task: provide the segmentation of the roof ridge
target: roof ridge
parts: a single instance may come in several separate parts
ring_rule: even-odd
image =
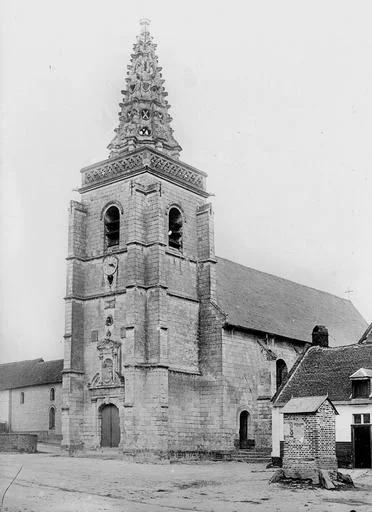
[[[344,302],[349,303],[354,307],[355,307],[352,301],[326,291],[304,284],[302,284],[296,281],[264,271],[253,268],[248,266],[241,263],[236,262],[227,258],[216,256],[217,259],[224,260],[244,268],[270,276],[302,287],[310,289],[329,296],[334,297]]]
[[[356,343],[349,344],[347,345],[323,347],[317,346],[313,346],[313,348],[318,348],[326,351],[338,349],[343,349],[354,348],[359,349],[364,348],[368,346],[367,344],[361,344],[358,342],[354,342]],[[372,346],[371,344],[371,348],[372,350]]]
[[[16,361],[12,361],[7,363],[0,363],[0,367],[9,365],[14,364],[26,363],[37,362],[46,362],[42,359],[44,358],[35,358],[37,359],[32,359]]]
[[[63,363],[64,359],[62,358],[58,358],[60,359],[56,359],[44,361],[39,361],[45,363],[47,364],[48,363],[58,362],[62,361]]]

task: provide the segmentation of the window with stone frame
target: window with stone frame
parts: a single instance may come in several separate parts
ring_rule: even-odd
[[[115,206],[111,206],[106,210],[104,217],[104,230],[105,244],[105,248],[114,247],[119,245],[120,237],[120,214],[119,209]]]
[[[368,398],[370,394],[370,379],[362,379],[360,380],[356,380],[352,381],[352,398]]]
[[[50,401],[54,401],[55,399],[55,388],[52,387],[50,390]]]
[[[25,393],[23,392],[21,392],[20,395],[20,404],[24,404],[25,397]]]
[[[276,389],[278,390],[282,384],[286,381],[288,374],[288,369],[286,364],[284,360],[280,359],[279,358],[276,362]]]
[[[169,247],[182,251],[183,243],[183,219],[181,211],[177,207],[173,207],[169,210],[168,219],[168,243]]]
[[[49,430],[51,430],[55,429],[55,408],[53,407],[52,406],[49,410]]]

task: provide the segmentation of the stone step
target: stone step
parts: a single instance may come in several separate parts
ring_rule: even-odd
[[[235,460],[234,458],[230,459],[230,462],[244,462],[247,464],[269,464],[270,461],[271,463],[271,457],[261,458],[258,459],[254,457],[250,458],[247,457],[246,459],[236,458]]]
[[[271,452],[263,450],[253,450],[243,449],[237,451],[231,455],[231,460],[233,461],[248,462],[246,463],[254,462],[267,463],[271,462]]]
[[[86,458],[93,458],[110,460],[119,459],[123,459],[123,452],[116,448],[103,448],[95,450],[86,450],[73,454],[77,457]]]

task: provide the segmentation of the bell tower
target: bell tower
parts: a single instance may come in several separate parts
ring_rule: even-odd
[[[62,445],[71,452],[78,449],[116,446],[126,454],[148,454],[166,458],[170,447],[183,428],[177,422],[184,408],[184,401],[179,399],[183,383],[200,377],[203,350],[200,331],[200,317],[203,304],[215,299],[215,267],[212,208],[207,202],[206,174],[180,161],[181,147],[174,138],[164,82],[147,20],[141,20],[141,31],[133,48],[119,115],[119,125],[109,146],[109,158],[82,169],[81,200],[70,203],[69,238],[67,268],[66,308],[62,422],[63,438]],[[200,419],[195,416],[195,431],[200,427]],[[194,383],[193,392],[200,403],[200,397]]]

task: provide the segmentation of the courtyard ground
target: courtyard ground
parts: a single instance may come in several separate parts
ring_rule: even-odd
[[[349,471],[358,487],[344,491],[328,491],[317,488],[291,488],[278,484],[268,484],[274,470],[266,470],[264,465],[229,462],[178,463],[165,465],[139,464],[117,460],[90,458],[71,458],[61,455],[57,448],[51,451],[34,454],[0,454],[0,503],[4,491],[21,466],[21,472],[4,497],[3,512],[101,512],[105,511],[136,512],[196,511],[207,512],[244,512],[253,510],[259,512],[297,512],[301,511],[316,512],[326,511],[339,512],[372,512],[372,470],[359,470]]]

